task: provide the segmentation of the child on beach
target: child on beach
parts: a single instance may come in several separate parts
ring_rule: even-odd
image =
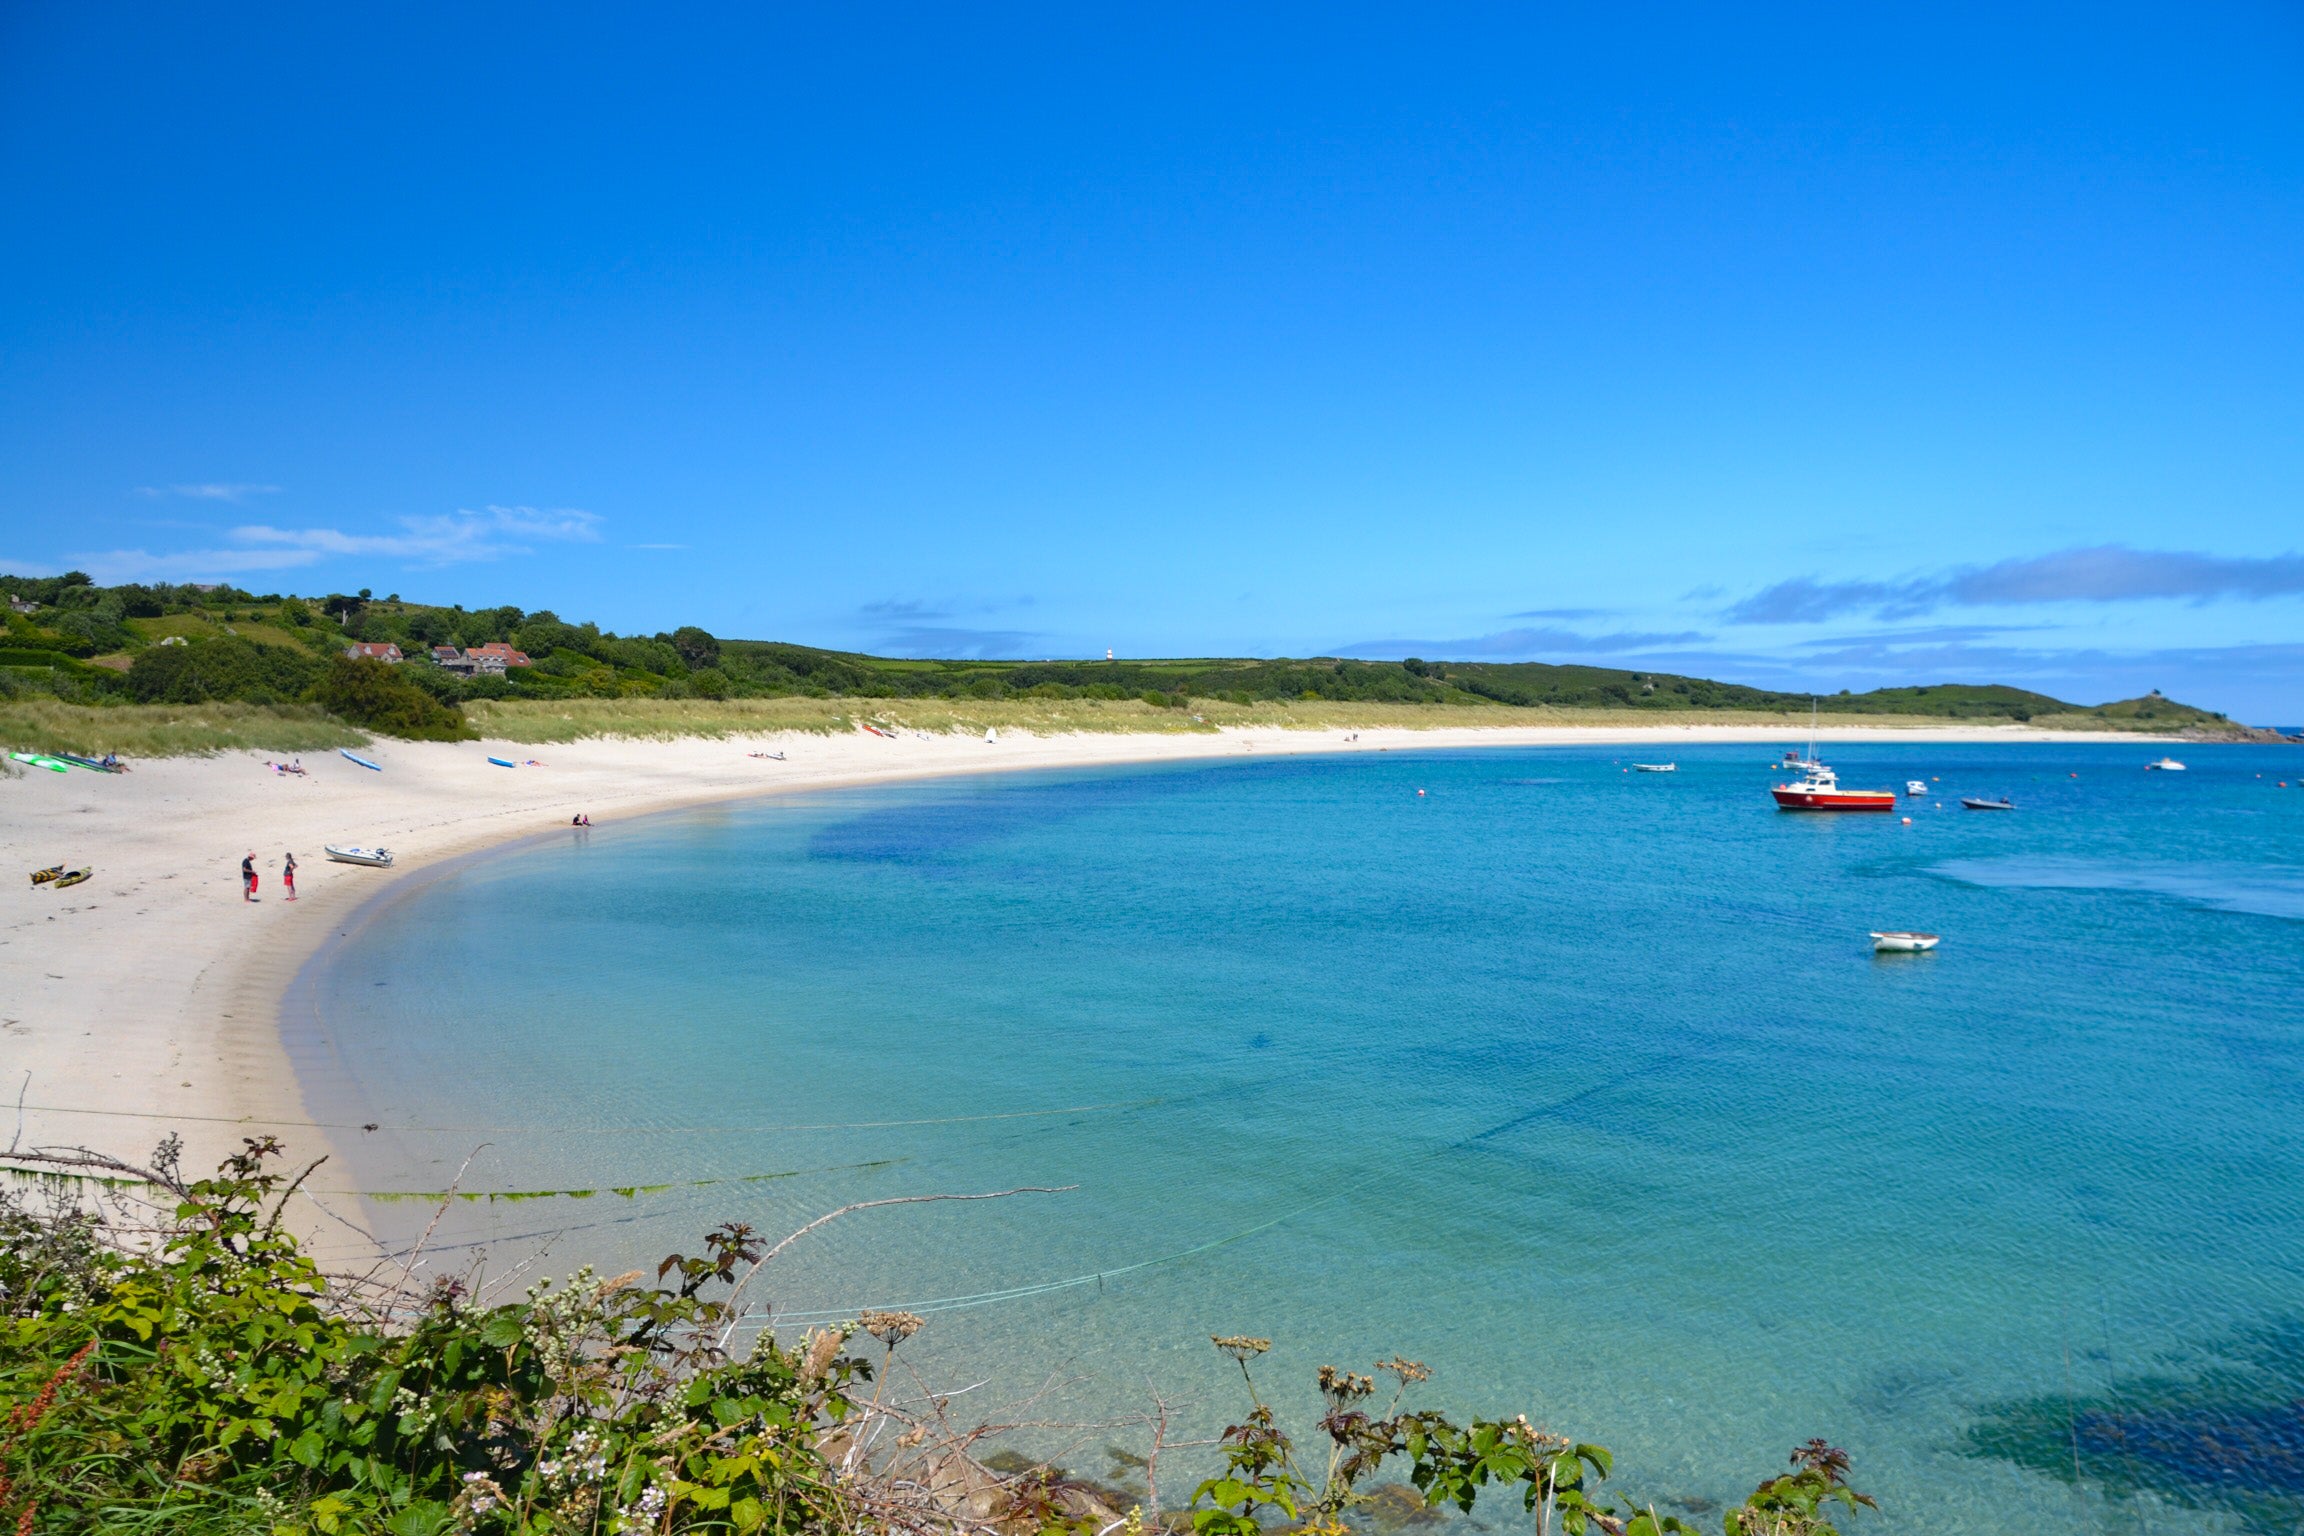
[[[241,868],[244,887],[244,901],[255,901],[258,884],[258,875],[253,862],[253,853],[251,849],[244,857]]]
[[[295,891],[295,879],[296,863],[292,851],[285,855],[282,870],[282,877],[286,890],[286,900],[293,901],[297,899]]]

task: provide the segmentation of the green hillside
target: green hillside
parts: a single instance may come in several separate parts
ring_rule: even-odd
[[[1095,661],[904,660],[776,642],[724,639],[694,627],[629,636],[510,606],[471,609],[405,602],[397,594],[259,595],[230,587],[98,585],[77,574],[43,579],[0,575],[0,592],[36,607],[0,614],[0,697],[49,696],[70,703],[196,705],[212,701],[283,705],[361,698],[370,729],[453,735],[457,707],[469,701],[810,698],[1133,701],[1182,709],[1195,699],[1245,705],[1286,701],[1438,706],[1467,712],[1504,707],[1580,710],[1806,714],[1811,696],[1661,672],[1538,663],[1225,658]],[[2170,732],[2234,730],[2222,716],[2156,696],[2091,707],[2000,685],[1947,684],[1835,693],[1815,701],[1822,714],[2029,722]],[[461,676],[432,662],[429,647],[509,643],[529,659],[499,675]],[[341,657],[351,641],[396,644],[408,659],[377,681]]]

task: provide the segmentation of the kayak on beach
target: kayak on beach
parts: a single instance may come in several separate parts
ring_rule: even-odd
[[[382,771],[380,765],[353,753],[348,749],[340,749],[340,756],[357,765],[373,771]]]

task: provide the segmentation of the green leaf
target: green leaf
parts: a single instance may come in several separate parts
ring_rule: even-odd
[[[393,1536],[437,1536],[447,1522],[447,1507],[437,1502],[426,1500],[417,1502],[391,1516],[385,1523],[385,1529]]]

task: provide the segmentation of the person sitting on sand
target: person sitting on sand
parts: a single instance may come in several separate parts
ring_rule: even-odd
[[[251,849],[244,857],[241,868],[244,887],[244,901],[253,901],[257,899],[255,893],[258,886],[258,877],[253,860],[253,853]]]

